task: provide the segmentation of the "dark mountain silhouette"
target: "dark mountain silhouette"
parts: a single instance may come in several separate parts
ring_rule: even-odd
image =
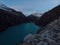
[[[24,14],[22,12],[16,11],[13,9],[4,7],[3,9],[1,6],[0,11],[0,31],[3,31],[10,26],[17,25],[18,24],[25,23],[26,22],[26,18]]]
[[[35,22],[40,18],[36,16],[35,16],[32,14],[28,16],[27,17],[27,22]]]
[[[39,20],[34,23],[39,26],[44,26],[48,24],[59,17],[60,15],[60,5],[58,5],[58,6],[52,9],[47,12],[46,12],[41,16]]]

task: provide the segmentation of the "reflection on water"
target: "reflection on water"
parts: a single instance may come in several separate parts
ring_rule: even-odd
[[[12,27],[8,28],[7,31],[1,32],[0,35],[0,45],[14,45],[22,40],[23,40],[23,38],[27,35],[32,32],[33,34],[36,33],[39,28],[39,27],[34,24],[35,23],[25,23],[27,24],[22,24]]]

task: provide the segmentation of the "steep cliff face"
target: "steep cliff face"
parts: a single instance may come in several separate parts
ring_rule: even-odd
[[[48,24],[59,17],[60,15],[60,5],[58,5],[58,6],[49,11],[44,13],[40,18],[38,21],[37,20],[35,24],[39,26],[44,26]]]
[[[26,22],[26,18],[24,14],[22,12],[16,11],[15,10],[10,8],[7,8],[4,6],[0,8],[0,31],[2,31],[6,29],[7,27],[19,24],[24,23]],[[4,8],[3,9],[3,7],[4,7]]]

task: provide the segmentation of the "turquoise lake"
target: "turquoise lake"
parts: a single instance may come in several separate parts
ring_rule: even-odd
[[[16,45],[16,44],[24,39],[24,37],[32,32],[33,34],[37,32],[39,28],[38,26],[37,26],[33,23],[24,23],[26,24],[15,25],[17,26],[10,27],[5,31],[4,32],[0,32],[0,45]]]

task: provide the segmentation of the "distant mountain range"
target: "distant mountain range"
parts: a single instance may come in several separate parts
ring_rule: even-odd
[[[38,19],[39,21],[39,18],[44,14],[40,13],[34,12],[36,13],[33,13],[28,16],[27,17],[27,22],[34,22],[35,23]]]

